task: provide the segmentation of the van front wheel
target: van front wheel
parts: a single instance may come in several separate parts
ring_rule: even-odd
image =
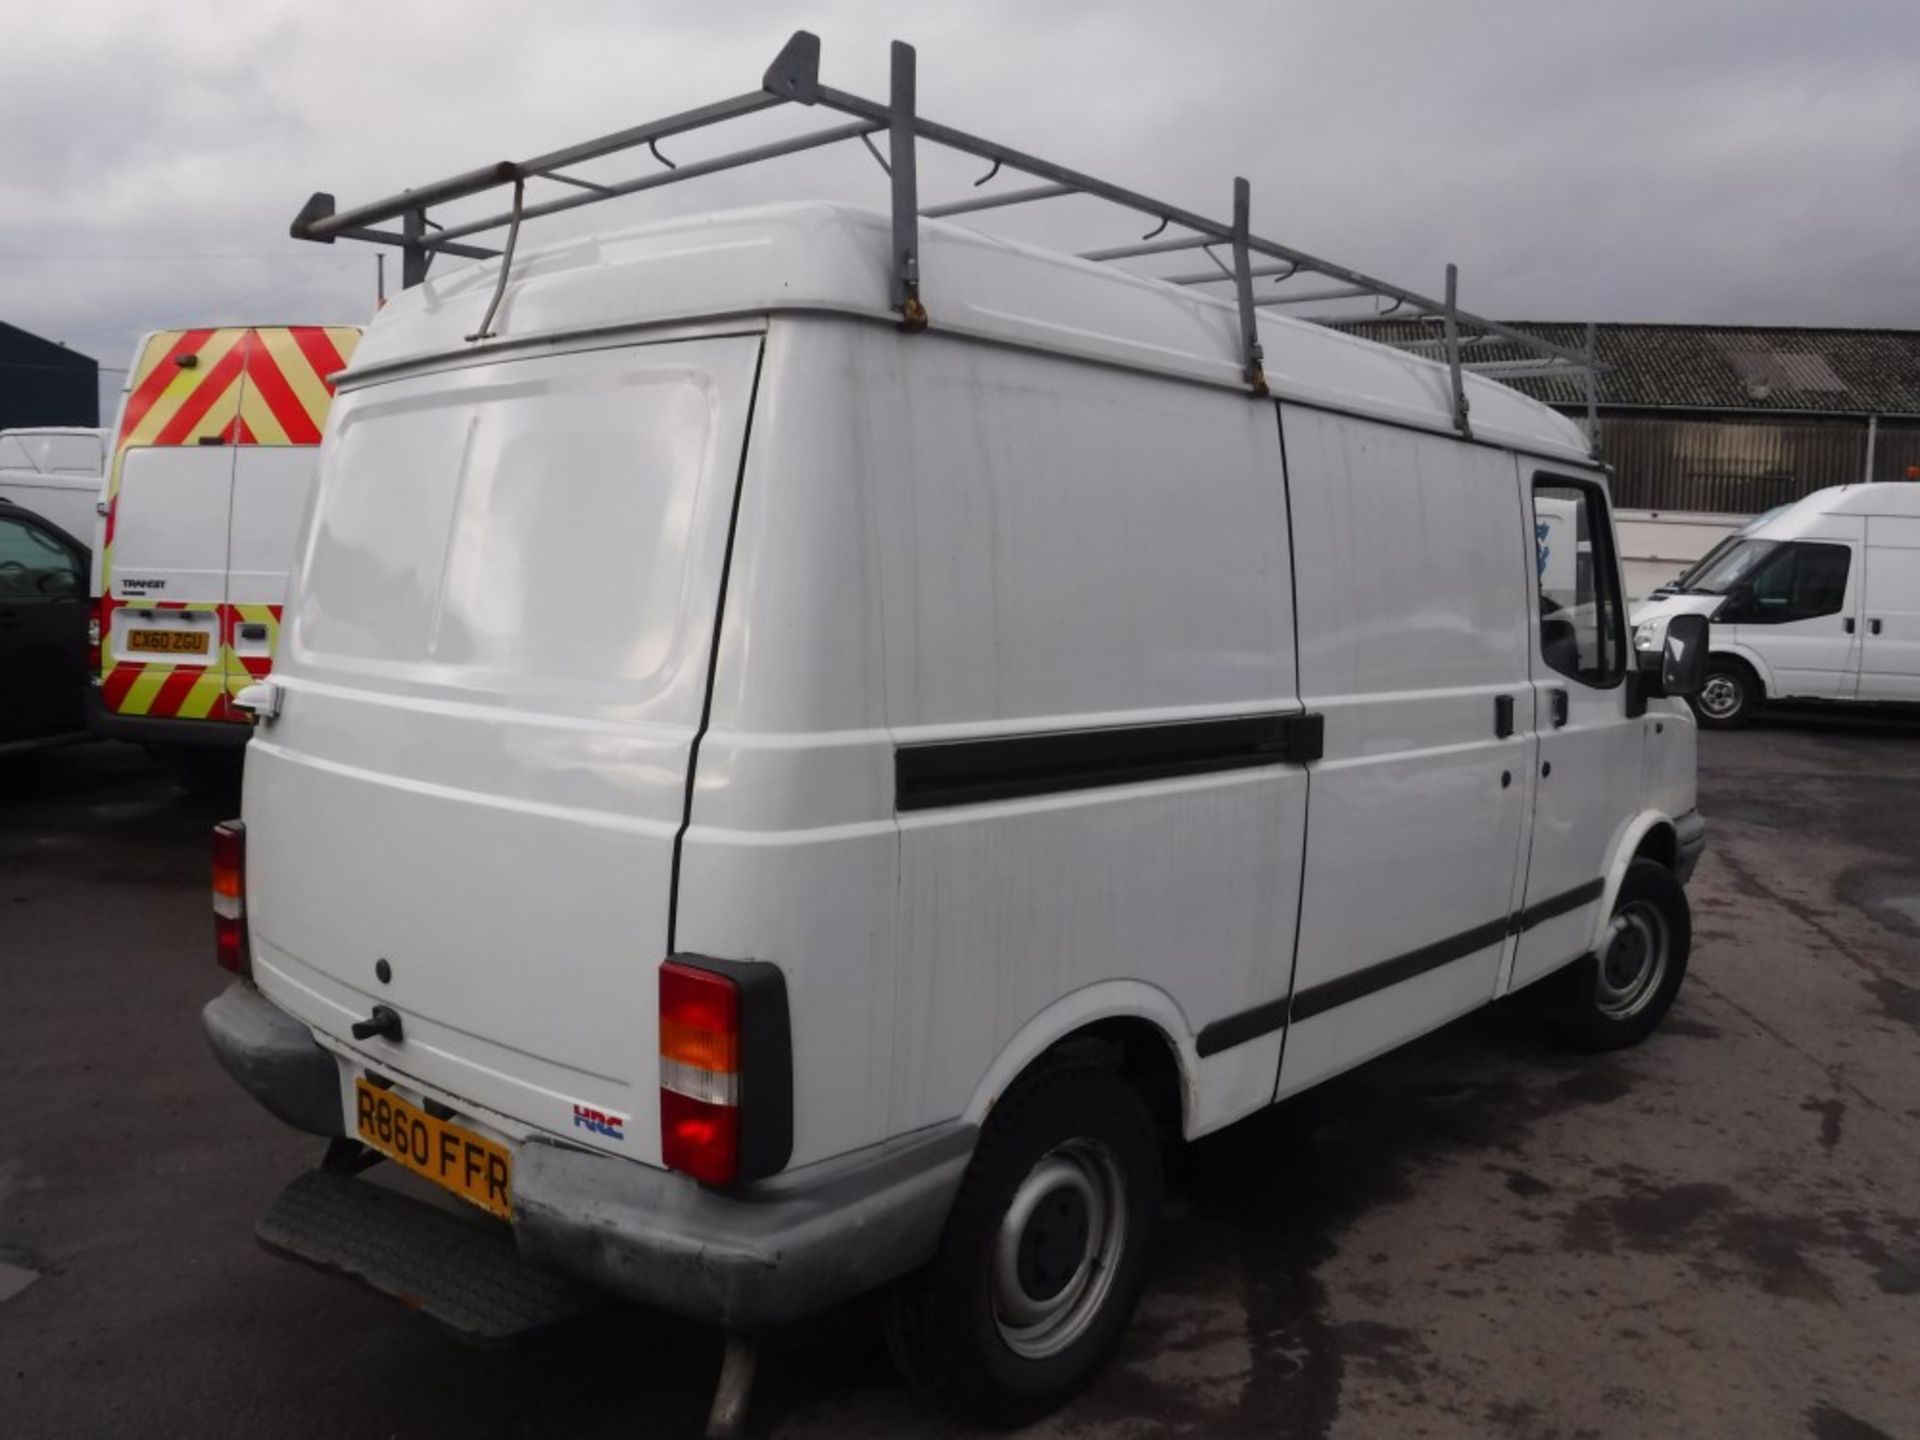
[[[1061,1405],[1079,1391],[1117,1346],[1146,1282],[1162,1199],[1161,1156],[1153,1121],[1137,1093],[1118,1074],[1097,1065],[1065,1064],[1043,1070],[1017,1085],[992,1111],[946,1226],[938,1253],[925,1269],[899,1283],[888,1298],[886,1338],[905,1380],[924,1395],[999,1425],[1021,1425]]]
[[[1699,693],[1690,699],[1696,718],[1704,729],[1737,729],[1750,722],[1764,701],[1764,689],[1756,673],[1744,662],[1728,656],[1713,655],[1709,658],[1708,670]]]
[[[1684,889],[1674,872],[1653,860],[1635,859],[1627,868],[1607,930],[1596,952],[1573,964],[1566,973],[1557,1028],[1569,1045],[1589,1051],[1608,1051],[1637,1044],[1656,1028],[1673,1002],[1685,974],[1690,951],[1690,909]]]

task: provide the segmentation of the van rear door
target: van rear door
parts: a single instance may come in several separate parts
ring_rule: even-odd
[[[228,526],[228,566],[224,679],[229,696],[269,672],[295,546],[317,463],[319,445],[332,402],[332,376],[344,369],[357,347],[360,332],[352,327],[257,327],[248,335]]]
[[[226,592],[228,515],[248,332],[243,328],[160,332],[149,337],[137,356],[123,407],[108,490],[109,511],[101,550],[103,703],[110,712],[134,716],[201,718],[224,710],[223,623]]]
[[[344,388],[334,407],[275,664],[282,712],[251,741],[245,778],[252,966],[263,993],[384,1075],[412,1081],[509,1132],[540,1128],[606,1151],[657,1163],[657,972],[667,948],[676,841],[688,803],[688,772],[704,709],[710,653],[761,339],[735,335],[472,363]],[[401,1015],[402,1040],[350,1038],[377,1001]]]

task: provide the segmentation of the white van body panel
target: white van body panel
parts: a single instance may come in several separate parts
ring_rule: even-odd
[[[105,472],[106,431],[91,427],[20,427],[0,431],[0,470],[18,470],[45,475],[101,478]]]
[[[99,518],[96,509],[101,496],[102,482],[98,475],[47,473],[32,470],[0,469],[0,498],[55,525],[91,550],[98,549]]]
[[[674,841],[684,813],[689,752],[701,718],[713,618],[760,339],[748,336],[521,357],[340,392],[293,585],[274,679],[288,697],[284,716],[251,743],[246,768],[254,971],[263,994],[339,1042],[377,1000],[406,1013],[406,1039],[351,1045],[367,1061],[436,1092],[621,1155],[658,1161],[658,1129],[635,1123],[617,1138],[572,1127],[573,1106],[651,1120],[655,1103],[657,961],[666,952]]]
[[[494,328],[504,337],[485,349],[542,344],[556,336],[613,335],[633,326],[711,325],[716,317],[826,311],[897,324],[888,293],[891,220],[882,210],[808,202],[760,207],[654,225],[520,251]],[[1053,251],[1003,240],[950,222],[921,222],[920,267],[935,330],[1243,390],[1237,311],[1223,300]],[[1314,324],[1262,312],[1259,322],[1268,381],[1275,394],[1453,434],[1447,367]],[[353,360],[356,374],[413,364],[432,356],[474,354],[464,337],[477,331],[496,286],[498,267],[485,262],[435,273],[389,302]],[[1587,464],[1588,443],[1576,423],[1490,379],[1464,375],[1476,437]]]
[[[1164,1036],[1183,1080],[1183,1129],[1200,1135],[1492,999],[1516,967],[1515,911],[1564,871],[1597,888],[1644,811],[1647,733],[1670,713],[1628,721],[1616,687],[1574,727],[1609,739],[1583,758],[1542,728],[1552,677],[1537,673],[1536,472],[1598,479],[1577,426],[1506,388],[1468,376],[1476,444],[1455,435],[1445,367],[1314,326],[1262,317],[1270,398],[1246,394],[1232,306],[1159,283],[931,222],[921,232],[930,331],[903,335],[887,303],[887,217],[842,207],[796,205],[681,222],[522,254],[487,343],[468,344],[496,285],[492,264],[437,274],[381,312],[342,383],[295,566],[274,677],[285,703],[249,744],[246,784],[253,967],[262,993],[346,1056],[508,1134],[535,1132],[658,1165],[655,984],[668,952],[776,963],[787,981],[795,1168],[984,1113],[1016,1074],[1076,1026],[1129,1018]],[[901,792],[902,759],[921,747],[1322,716],[1325,757],[911,806]],[[1289,997],[1487,926],[1498,931],[1462,956],[1289,1024]],[[1536,938],[1529,976],[1578,957],[1592,932],[1592,899]],[[346,1038],[377,1001],[405,1014],[404,1042]],[[620,1139],[574,1129],[572,1106],[627,1117]],[[1554,796],[1542,801],[1541,754],[1558,743]],[[1691,810],[1691,774],[1662,792]],[[1270,1016],[1226,1043],[1220,1024]]]

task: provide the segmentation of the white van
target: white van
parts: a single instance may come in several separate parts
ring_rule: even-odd
[[[1710,672],[1693,705],[1702,724],[1716,729],[1743,726],[1770,699],[1920,703],[1920,483],[1892,482],[1830,487],[1760,517],[1655,594],[1634,612],[1636,624],[1662,625],[1674,615],[1696,613],[1712,619]]]
[[[1657,671],[1633,667],[1606,484],[1575,426],[1509,389],[1466,375],[1472,438],[1460,435],[1448,368],[1306,323],[1259,319],[1264,371],[1251,386],[1234,307],[1184,288],[933,222],[914,231],[921,313],[891,289],[901,214],[817,204],[744,210],[599,237],[429,280],[384,309],[340,383],[271,680],[238,697],[260,720],[247,751],[243,816],[215,836],[219,958],[238,978],[204,1013],[217,1057],[273,1113],[332,1142],[260,1222],[268,1246],[364,1279],[459,1327],[494,1334],[566,1305],[547,1275],[725,1327],[731,1341],[713,1428],[737,1423],[755,1333],[884,1286],[891,1344],[915,1385],[1001,1423],[1025,1420],[1070,1396],[1116,1344],[1148,1276],[1161,1196],[1160,1141],[1204,1136],[1500,997],[1533,986],[1576,1044],[1625,1046],[1655,1027],[1683,978],[1691,932],[1683,883],[1701,850],[1691,719],[1676,704],[1705,622],[1677,620]],[[498,1217],[493,1237],[353,1176],[382,1157]],[[1586,557],[1543,603],[1536,523],[1551,512]],[[419,203],[432,189],[338,217],[356,229]]]
[[[97,550],[104,469],[104,444],[101,430],[66,427],[0,430],[0,497],[53,524],[89,550]]]
[[[123,390],[94,579],[93,727],[98,733],[155,747],[190,781],[217,778],[221,751],[244,745],[250,732],[245,716],[230,708],[230,695],[269,671],[289,566],[331,399],[332,376],[350,359],[360,333],[354,326],[235,326],[162,331],[140,339]]]

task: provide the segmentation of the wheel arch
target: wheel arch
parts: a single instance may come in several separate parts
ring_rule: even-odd
[[[1678,850],[1678,832],[1673,818],[1660,811],[1648,809],[1634,816],[1621,831],[1604,877],[1604,886],[1594,928],[1592,944],[1596,949],[1604,939],[1620,889],[1629,866],[1638,858],[1652,859],[1677,872]]]
[[[1737,660],[1746,665],[1761,683],[1761,700],[1771,699],[1778,693],[1778,686],[1771,667],[1758,652],[1749,646],[1738,641],[1722,642],[1709,634],[1709,667],[1715,658],[1724,657]]]
[[[1004,1047],[981,1078],[961,1118],[979,1126],[1006,1091],[1037,1064],[1052,1056],[1077,1049],[1099,1054],[1139,1087],[1158,1121],[1171,1124],[1172,1133],[1184,1133],[1197,1109],[1196,1082],[1197,1051],[1183,1015],[1166,992],[1137,980],[1114,980],[1091,986],[1058,999],[1029,1020]]]

